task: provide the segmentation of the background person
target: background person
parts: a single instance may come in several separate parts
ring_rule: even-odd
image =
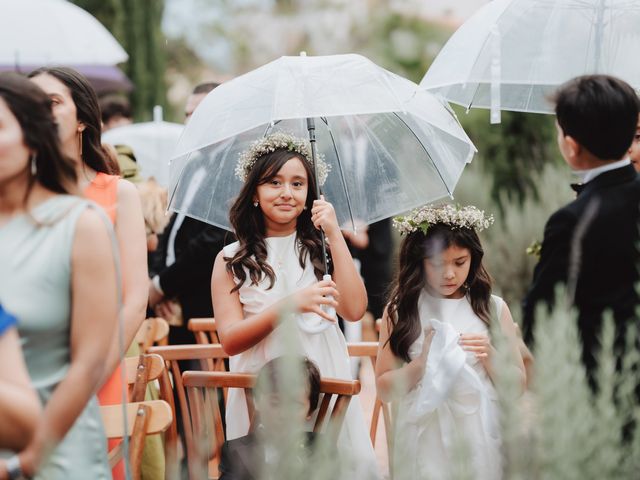
[[[63,153],[51,108],[52,100],[33,83],[20,76],[0,73],[0,245],[0,302],[18,318],[18,330],[29,375],[44,406],[42,418],[28,444],[18,455],[6,459],[4,464],[16,477],[21,469],[26,476],[44,480],[111,479],[105,435],[95,394],[105,375],[105,359],[111,346],[105,339],[114,338],[118,318],[115,265],[109,232],[111,228],[103,213],[90,207],[86,200],[69,194],[79,192],[75,162]]]
[[[41,414],[41,407],[39,399],[30,382],[20,345],[20,341],[16,329],[17,319],[6,312],[0,304],[0,449],[8,449],[14,451],[18,451],[25,447],[31,438]]]

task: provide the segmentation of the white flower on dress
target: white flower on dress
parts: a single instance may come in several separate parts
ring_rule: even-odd
[[[420,230],[426,235],[429,227],[436,224],[442,224],[447,225],[453,229],[466,228],[472,229],[479,232],[487,228],[494,223],[494,219],[493,215],[486,216],[484,211],[472,205],[463,207],[455,206],[448,204],[446,205],[434,206],[426,205],[416,209],[406,216],[400,216],[393,219],[393,226],[403,235],[408,234]]]

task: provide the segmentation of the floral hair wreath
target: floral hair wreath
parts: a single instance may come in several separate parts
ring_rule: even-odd
[[[297,153],[303,157],[313,169],[313,163],[310,144],[307,140],[282,132],[277,132],[260,139],[256,141],[246,150],[240,154],[235,170],[235,174],[237,178],[244,182],[257,161],[262,156],[273,152],[279,149],[283,149]],[[332,167],[325,163],[323,154],[316,154],[318,182],[323,186]]]
[[[483,210],[479,210],[476,206],[467,206],[463,207],[450,205],[433,206],[426,205],[413,210],[409,215],[393,218],[393,226],[399,231],[401,235],[409,234],[419,230],[426,234],[430,226],[437,224],[442,224],[447,225],[453,229],[466,228],[472,229],[479,232],[487,228],[494,223],[494,219],[493,215],[486,216]]]

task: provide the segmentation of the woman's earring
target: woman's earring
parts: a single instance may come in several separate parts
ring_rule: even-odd
[[[307,210],[308,209],[307,205],[304,205],[303,210]]]
[[[37,155],[36,153],[32,153],[31,158],[30,156],[31,163],[30,167],[31,173],[31,175],[35,177],[37,174]]]
[[[81,130],[79,130],[79,154],[82,159],[83,151],[83,131]]]
[[[258,201],[254,201],[253,204],[254,207],[258,207],[259,203]]]

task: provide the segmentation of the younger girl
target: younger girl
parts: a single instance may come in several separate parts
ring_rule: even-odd
[[[216,258],[212,278],[212,296],[220,340],[226,352],[230,354],[230,370],[234,372],[256,372],[270,360],[285,353],[283,325],[278,324],[283,311],[293,309],[297,312],[298,327],[295,334],[300,352],[317,364],[323,376],[350,379],[350,366],[345,340],[333,316],[324,310],[331,305],[344,320],[357,321],[364,315],[366,307],[366,292],[341,233],[332,204],[315,197],[315,181],[309,146],[305,141],[282,133],[276,133],[257,142],[241,156],[235,172],[245,183],[230,212],[230,220],[239,241],[226,247]],[[357,463],[372,471],[357,478],[375,478],[375,459],[358,399],[354,398],[350,403],[340,437],[340,444],[357,458]],[[229,393],[226,413],[228,440],[246,435],[249,429],[249,421],[243,392],[233,388]],[[324,231],[331,253],[332,280],[322,280],[323,266],[320,229]],[[327,165],[318,161],[319,180],[322,184],[328,172]],[[324,321],[332,322],[328,329],[317,328]]]
[[[503,300],[491,294],[491,280],[482,264],[483,251],[477,232],[489,226],[493,220],[474,207],[456,208],[451,206],[437,207],[426,206],[416,210],[407,217],[396,219],[394,224],[406,236],[401,245],[400,262],[390,299],[383,317],[376,367],[378,395],[385,400],[399,399],[395,431],[394,478],[448,479],[464,459],[457,456],[461,450],[469,453],[468,463],[474,473],[473,478],[495,480],[501,477],[500,444],[496,395],[492,382],[494,375],[491,361],[494,350],[491,344],[489,326],[492,321],[498,321],[507,339],[523,383],[524,372],[514,325],[509,310]]]

